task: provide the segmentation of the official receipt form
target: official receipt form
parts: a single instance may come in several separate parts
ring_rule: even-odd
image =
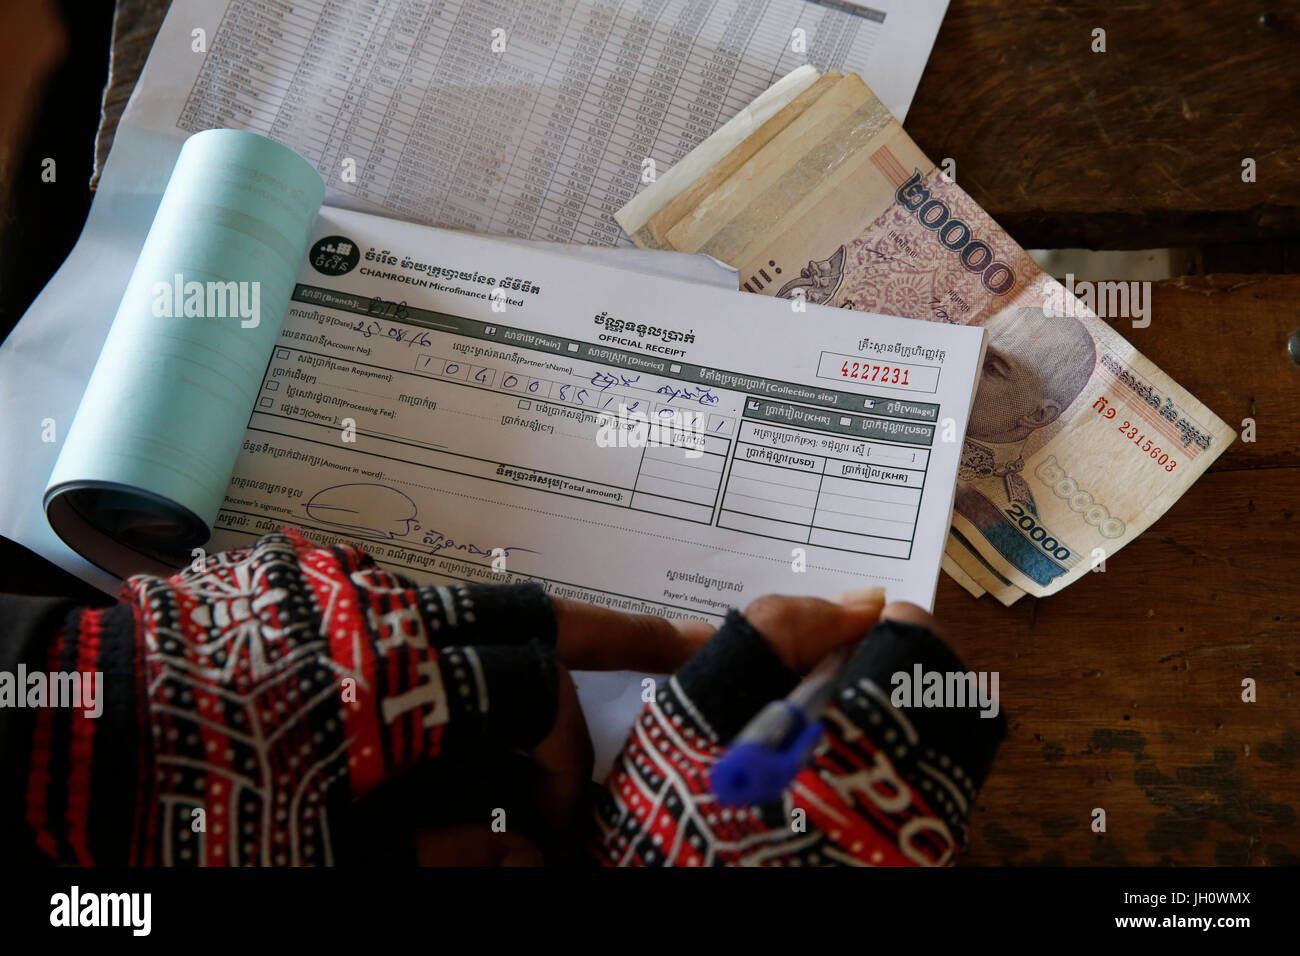
[[[353,541],[385,565],[420,581],[541,582],[550,593],[628,611],[714,619],[764,593],[824,595],[854,587],[885,586],[890,596],[931,608],[950,515],[959,455],[983,350],[983,330],[847,311],[668,279],[458,232],[438,230],[326,207],[270,361],[208,550],[244,545],[261,533],[291,526],[315,542]]]

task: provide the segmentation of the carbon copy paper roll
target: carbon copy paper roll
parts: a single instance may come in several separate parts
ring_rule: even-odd
[[[196,133],[185,142],[44,494],[44,509],[54,531],[86,559],[117,575],[174,569],[207,541],[230,478],[261,379],[277,335],[324,196],[324,182],[308,160],[273,140],[245,131],[215,129]]]

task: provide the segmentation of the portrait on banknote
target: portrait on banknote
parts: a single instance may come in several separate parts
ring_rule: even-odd
[[[1008,521],[1008,511],[1014,503],[1033,514],[1039,513],[1030,484],[1023,475],[1026,446],[1038,430],[1054,424],[1079,396],[1093,374],[1095,360],[1094,341],[1081,321],[1071,315],[1049,317],[1039,308],[1009,308],[995,314],[984,326],[988,335],[984,362],[963,448],[954,508],[982,531]]]

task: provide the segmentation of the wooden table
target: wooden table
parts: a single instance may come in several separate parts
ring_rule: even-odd
[[[1299,326],[1300,276],[1218,275],[1155,283],[1151,327],[1121,330],[1137,347],[1238,430],[1247,416],[1256,420],[1256,442],[1237,441],[1165,516],[1093,574],[1048,599],[1025,598],[1008,610],[986,598],[975,602],[950,579],[941,580],[935,614],[952,623],[957,646],[971,668],[997,670],[1010,732],[975,812],[968,863],[1300,864],[1300,662],[1298,576],[1300,572],[1300,371],[1286,357],[1286,337]],[[1091,812],[1106,809],[1107,832],[1102,836],[1090,830]],[[1242,680],[1256,680],[1257,703],[1242,702]]]
[[[1256,421],[1256,442],[1237,441],[1168,513],[1097,572],[1047,600],[1024,599],[1009,610],[970,596],[944,577],[935,612],[951,623],[969,667],[998,670],[1010,731],[972,820],[975,835],[966,863],[1300,864],[1300,519],[1300,370],[1286,357],[1287,338],[1300,324],[1300,275],[1220,274],[1155,283],[1151,327],[1116,329],[1239,432],[1248,417]],[[1300,113],[1293,104],[1300,82],[1300,15],[1226,0],[1072,4],[953,0],[905,126],[929,156],[955,158],[958,182],[1026,247],[1138,248],[1199,246],[1205,266],[1295,271],[1300,221]],[[1091,813],[1106,809],[1107,833],[1091,832]],[[1245,677],[1257,681],[1257,703],[1241,701]],[[1106,30],[1106,53],[1092,52],[1095,28]],[[1244,158],[1255,159],[1255,183],[1242,182]]]
[[[1251,271],[1156,282],[1150,328],[1118,330],[1234,428],[1253,418],[1257,441],[1235,443],[1163,518],[1094,574],[1047,600],[1024,599],[1010,609],[970,597],[944,575],[935,607],[970,668],[997,671],[1010,732],[975,810],[967,864],[1300,864],[1300,519],[1300,369],[1287,359],[1286,340],[1300,325],[1300,276],[1271,274],[1295,269],[1300,231],[1300,14],[1228,1],[1054,3],[953,0],[905,126],[929,156],[957,160],[957,180],[1026,247],[1197,247],[1201,263]],[[166,6],[166,0],[119,0],[113,62],[98,150],[102,158]],[[1094,28],[1106,30],[1107,53],[1092,53]],[[1106,833],[1091,831],[1094,807],[1106,810]],[[1244,158],[1256,160],[1256,182],[1241,181]],[[1242,680],[1257,684],[1257,702],[1242,702]]]

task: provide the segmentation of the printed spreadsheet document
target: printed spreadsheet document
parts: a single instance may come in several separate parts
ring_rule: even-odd
[[[174,137],[212,127],[242,128],[274,138],[309,158],[328,183],[328,202],[428,224],[527,238],[610,245],[627,242],[612,217],[614,211],[783,75],[803,64],[860,73],[900,119],[906,114],[948,0],[765,0],[556,0],[523,4],[510,0],[225,0],[176,0],[162,26],[136,96],[142,101],[132,120]]]

